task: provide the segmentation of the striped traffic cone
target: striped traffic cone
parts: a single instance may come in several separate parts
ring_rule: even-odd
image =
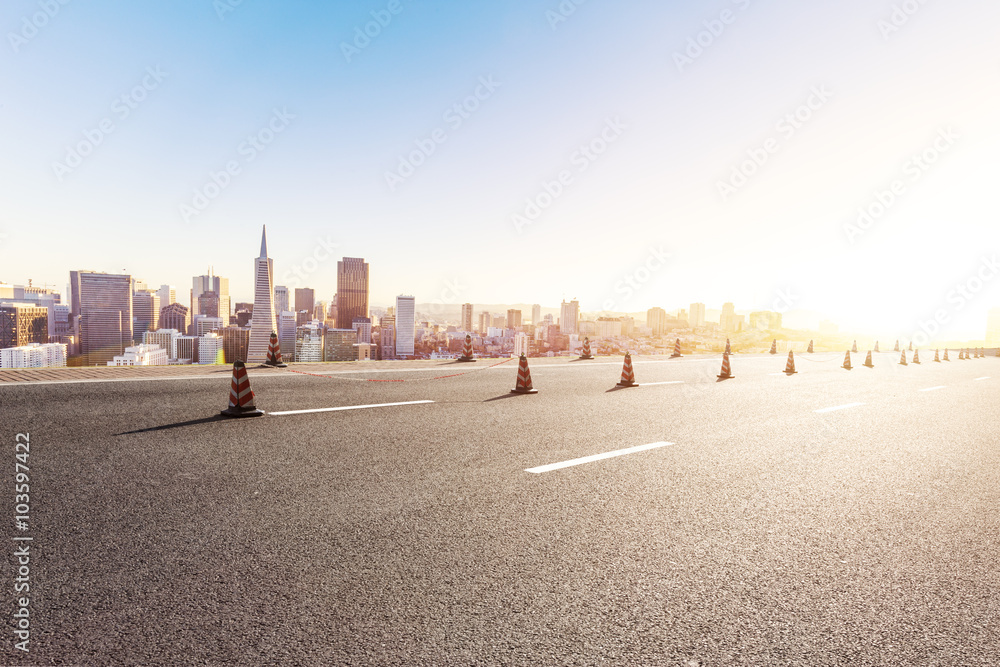
[[[978,348],[979,352],[979,358],[984,358],[985,356],[985,354],[983,348]]]
[[[879,347],[879,345],[878,341],[875,341],[874,347],[874,351],[875,353],[879,353],[880,352]]]
[[[726,344],[724,354],[728,354],[727,355],[732,353],[729,338],[726,339]]]
[[[853,341],[851,352],[856,353],[858,352],[856,340]]]
[[[527,358],[523,353],[519,360],[519,364],[517,376],[516,387],[510,393],[523,394],[534,394],[538,392],[533,388]]]
[[[915,350],[912,359],[912,363],[920,365],[918,364],[922,363],[919,360],[919,349]]]
[[[777,353],[776,340],[777,339],[773,339],[771,347],[769,353],[773,355]]]
[[[900,351],[899,347],[899,343],[898,339],[897,339],[895,344],[894,351]]]
[[[966,358],[966,353],[964,348],[960,350],[959,355],[959,360],[965,360]]]
[[[907,362],[906,355],[906,351],[904,350],[905,351],[901,351],[901,357],[899,363],[899,365],[908,365]]]
[[[873,363],[872,352],[870,349],[867,353],[866,359],[863,365],[870,368],[873,368]]]
[[[807,352],[808,353],[813,353],[814,351],[814,347],[813,340],[810,340],[808,345]]]
[[[852,370],[851,357],[851,351],[847,349],[845,357],[844,363],[842,367],[847,370]]]
[[[264,415],[262,411],[256,408],[254,404],[254,397],[244,362],[236,360],[234,364],[228,408],[220,412],[224,417],[254,417]]]
[[[725,352],[723,356],[722,365],[720,374],[716,377],[720,380],[729,379],[734,377],[731,372],[729,356],[729,352]]]
[[[591,348],[590,344],[589,337],[585,337],[585,339],[583,343],[582,352],[579,359],[592,359],[594,358],[591,352]]]
[[[946,347],[944,350],[943,357],[943,361],[949,361],[948,350]]]
[[[622,388],[639,386],[635,381],[634,373],[630,353],[626,352],[624,359],[622,372],[620,380],[617,384],[617,386]]]
[[[794,359],[793,355],[793,351],[789,350],[788,357],[784,371],[787,375],[796,374]]]
[[[670,358],[676,358],[681,357],[681,347],[679,338],[677,338],[675,342],[674,351]]]
[[[456,360],[460,362],[474,362],[478,361],[474,357],[471,335],[467,333],[463,347],[463,355]]]
[[[277,334],[272,331],[270,337],[266,361],[259,367],[262,368],[284,368],[288,366],[282,362],[280,347]]]
[[[933,362],[937,362],[940,363],[939,353],[939,349],[936,349],[935,352],[935,358],[934,356]]]

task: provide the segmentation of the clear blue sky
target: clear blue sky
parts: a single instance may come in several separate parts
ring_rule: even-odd
[[[557,23],[558,0],[512,3],[218,0],[125,3],[102,0],[6,0],[1,10],[0,181],[0,281],[65,286],[69,269],[126,270],[151,284],[174,283],[185,296],[192,276],[212,267],[229,280],[235,300],[249,299],[261,225],[266,224],[279,285],[332,242],[339,247],[305,279],[326,300],[334,293],[337,256],[364,256],[371,264],[372,304],[389,304],[397,293],[413,293],[419,301],[534,302],[556,306],[562,297],[579,297],[583,309],[642,310],[734,301],[738,309],[770,308],[781,290],[794,295],[793,309],[818,311],[843,324],[902,336],[943,308],[949,333],[982,336],[987,308],[1000,305],[1000,274],[966,299],[957,293],[1000,248],[996,180],[1000,150],[1000,40],[995,39],[1000,5],[989,0],[913,3],[916,13],[893,15],[895,1],[847,0],[835,3],[754,0],[687,2],[587,0]],[[896,180],[899,192],[885,214],[858,235],[844,230]],[[239,169],[201,212],[182,211],[230,161]],[[557,180],[564,171],[562,190],[532,222],[517,231],[512,216],[525,215],[527,198],[547,203],[543,183]],[[391,187],[386,178],[421,143],[435,146],[413,173]],[[719,188],[750,152],[768,159],[725,197]],[[377,19],[386,23],[369,42],[355,41],[356,30]],[[67,152],[82,143],[89,154],[67,170]],[[938,158],[924,170],[908,162],[927,149]],[[464,118],[449,109],[478,92]],[[587,159],[578,148],[593,141],[604,152]],[[677,55],[699,39],[705,45],[680,62]],[[263,131],[261,150],[244,142]],[[798,127],[780,121],[799,111]]]

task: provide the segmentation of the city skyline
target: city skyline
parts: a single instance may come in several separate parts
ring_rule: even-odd
[[[6,6],[8,99],[0,118],[20,130],[8,139],[3,175],[11,189],[0,224],[4,282],[64,285],[70,268],[129,273],[182,289],[207,266],[233,281],[232,298],[244,302],[253,295],[238,242],[269,223],[276,284],[314,287],[325,301],[335,292],[337,257],[363,257],[372,265],[371,303],[388,305],[404,289],[432,302],[461,285],[455,301],[548,303],[578,296],[584,311],[640,312],[657,305],[733,302],[752,310],[768,308],[781,292],[796,296],[796,308],[823,313],[846,328],[909,331],[944,308],[954,336],[981,332],[988,308],[1000,302],[997,281],[985,282],[970,300],[960,295],[1000,245],[990,167],[1000,147],[999,101],[985,86],[1000,60],[989,34],[1000,7],[969,0],[893,18],[893,5],[852,0],[830,8],[742,0],[706,6],[581,4],[568,14],[558,5],[431,8],[403,2],[389,15],[384,2],[288,9],[257,3],[126,8],[106,1],[66,5],[34,32],[23,27],[39,11],[37,2],[18,0]],[[49,239],[43,256],[10,250],[30,247],[39,228]],[[281,58],[251,56],[259,34]],[[155,244],[121,243],[139,231],[158,234]],[[144,40],[123,39],[141,28]]]

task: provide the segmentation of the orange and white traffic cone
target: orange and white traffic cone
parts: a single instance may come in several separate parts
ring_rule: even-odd
[[[720,380],[729,379],[734,377],[731,372],[730,362],[729,357],[729,353],[724,353],[722,362],[721,371],[717,378]]]
[[[939,353],[939,349],[935,349],[935,355],[933,361],[933,362],[937,362],[940,363]]]
[[[900,351],[898,338],[895,344],[894,351]]]
[[[965,360],[966,356],[965,355],[965,350],[964,348],[960,350],[958,359],[961,360]]]
[[[273,331],[270,336],[266,361],[258,367],[261,368],[284,368],[288,366],[282,362],[280,347],[277,334]]]
[[[858,352],[856,340],[853,341],[851,352],[856,353]]]
[[[921,363],[919,359],[919,349],[918,349],[914,351],[914,352],[912,360],[912,363],[920,365],[919,364]]]
[[[811,339],[808,344],[807,353],[813,353],[814,351],[814,347],[813,340]]]
[[[220,412],[224,417],[252,417],[261,416],[266,414],[254,406],[254,397],[244,362],[237,360],[234,364],[228,408]]]
[[[904,349],[902,352],[901,350],[901,357],[899,363],[899,365],[907,365],[906,352]]]
[[[467,333],[463,347],[463,355],[456,360],[460,362],[474,362],[478,361],[474,357],[471,335]]]
[[[943,357],[943,361],[949,361],[948,350],[946,347],[944,350]]]
[[[769,353],[773,355],[777,353],[776,340],[777,339],[773,339],[771,347]]]
[[[617,386],[622,388],[639,386],[635,381],[635,380],[632,362],[630,353],[626,352],[624,359],[622,372],[620,380],[617,384]]]
[[[793,355],[793,351],[789,350],[786,366],[784,371],[787,375],[796,374],[794,359]]]
[[[591,348],[590,344],[589,337],[585,337],[585,339],[583,343],[582,352],[579,359],[592,359],[594,358],[591,352]]]
[[[879,345],[878,341],[875,341],[874,347],[874,351],[875,353],[879,353],[880,352],[879,347]]]
[[[523,353],[519,360],[519,364],[517,376],[516,387],[510,393],[525,394],[534,394],[538,392],[533,388],[527,358]]]
[[[675,344],[673,353],[670,358],[674,358],[681,357],[681,347],[679,338],[677,338]]]
[[[726,339],[726,344],[724,354],[728,355],[732,353],[729,338]]]
[[[845,355],[845,359],[842,368],[848,370],[852,370],[851,355],[851,351],[847,350]]]
[[[869,350],[867,353],[866,359],[863,365],[870,368],[873,368],[873,362],[872,351]]]

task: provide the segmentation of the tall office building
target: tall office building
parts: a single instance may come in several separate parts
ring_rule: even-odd
[[[177,302],[176,295],[176,288],[172,285],[162,284],[157,291],[160,301],[160,306],[161,308],[171,304]]]
[[[340,328],[351,328],[354,318],[364,318],[369,317],[369,265],[361,258],[354,258],[344,257],[337,265],[337,319],[336,326]]]
[[[519,329],[522,325],[522,312],[518,309],[507,309],[507,329]]]
[[[532,325],[537,326],[541,324],[541,308],[540,304],[532,304]]]
[[[173,303],[169,305],[161,308],[158,323],[158,329],[175,329],[183,335],[188,335],[191,322],[188,308],[179,303]]]
[[[133,291],[133,315],[134,335],[138,341],[145,331],[155,331],[158,327],[158,322],[160,310],[160,298],[158,292],[146,290]]]
[[[986,345],[991,347],[996,346],[1000,347],[1000,308],[993,308],[988,311],[987,328],[985,338]]]
[[[276,285],[274,288],[274,307],[276,313],[281,313],[290,310],[289,293],[287,286]]]
[[[647,310],[646,326],[652,328],[652,335],[657,336],[661,336],[665,333],[667,317],[666,311],[663,308],[655,307]]]
[[[271,332],[277,332],[277,323],[273,300],[273,265],[272,260],[268,258],[266,244],[266,225],[262,230],[260,253],[259,257],[255,259],[255,277],[254,281],[255,289],[250,338],[247,356],[247,363],[262,363],[266,361]]]
[[[311,288],[296,288],[294,292],[294,307],[298,325],[308,324],[312,318],[315,306],[315,291]]]
[[[559,325],[561,333],[566,334],[578,333],[578,328],[577,323],[579,320],[579,304],[577,300],[573,300],[569,302],[563,301],[561,303]]]
[[[385,315],[380,320],[380,332],[379,339],[381,350],[381,359],[391,359],[395,358],[395,316]]]
[[[464,303],[461,308],[461,323],[460,330],[466,332],[473,332],[473,304],[469,303]]]
[[[487,311],[480,312],[478,323],[479,325],[478,332],[484,335],[488,329],[492,326],[492,317],[491,313]]]
[[[85,365],[105,365],[117,355],[124,354],[125,348],[133,344],[132,312],[132,277],[127,274],[112,274],[83,271],[70,271],[70,310],[73,329]]]
[[[706,312],[704,303],[691,303],[690,306],[689,323],[691,327],[703,327],[706,323]]]
[[[294,361],[296,329],[296,316],[294,312],[286,310],[278,313],[278,328],[279,346],[284,362],[290,362]]]
[[[736,320],[734,304],[730,302],[728,302],[723,305],[720,321],[720,327],[725,332],[736,332]]]
[[[218,297],[218,313],[214,316],[222,316],[227,323],[231,310],[231,298],[229,294],[229,279],[214,276],[211,271],[208,275],[196,276],[192,280],[193,285],[190,300],[192,317],[199,314],[203,314],[199,309],[199,297],[205,292],[214,292]]]
[[[197,315],[204,315],[212,317],[223,317],[224,321],[228,324],[228,316],[222,309],[219,295],[214,291],[203,291],[197,299],[198,302]]]
[[[0,304],[0,349],[25,346],[31,343],[45,344],[49,342],[48,338],[48,309],[29,302],[5,302]]]
[[[414,356],[415,317],[415,297],[401,295],[396,297],[395,314],[395,340],[396,356]]]

